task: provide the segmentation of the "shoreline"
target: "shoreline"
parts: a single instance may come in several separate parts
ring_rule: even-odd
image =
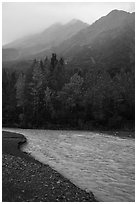
[[[32,201],[41,202],[39,201],[46,202],[57,202],[55,201],[62,202],[97,202],[92,192],[87,192],[81,189],[65,178],[59,173],[51,168],[50,166],[42,163],[36,160],[28,154],[21,151],[20,148],[23,144],[27,142],[27,140],[24,135],[3,131],[2,132],[2,159],[3,169],[2,174],[3,172],[2,179],[3,184],[2,187],[2,202],[19,202],[24,201],[28,202]]]
[[[39,130],[47,130],[51,131],[49,130],[54,131],[73,131],[90,132],[100,134],[104,134],[110,136],[122,138],[125,139],[123,138],[135,139],[135,130],[103,130],[99,129],[95,130],[96,129],[92,130],[87,130],[81,129],[83,130],[77,129],[47,129],[49,128],[45,129],[43,128],[41,129],[36,129]],[[8,131],[8,128],[11,129],[19,129],[28,130],[26,129],[31,130],[35,130],[35,128],[27,128],[13,127],[1,127],[6,130],[2,130],[4,131]]]
[[[40,129],[47,130],[57,130],[74,131],[90,131],[95,132],[93,131],[104,132],[133,132],[134,134],[135,130],[135,126],[134,126],[131,128],[111,128],[104,126],[106,127],[102,126],[92,126],[92,125],[80,127],[78,126],[69,126],[63,125],[65,126],[58,124],[51,124],[43,126],[36,127],[34,126],[35,127],[29,126],[31,127],[27,126],[28,127],[17,125],[19,124],[8,125],[10,124],[3,124],[2,127],[5,128],[11,128],[28,129],[38,129],[42,130]]]

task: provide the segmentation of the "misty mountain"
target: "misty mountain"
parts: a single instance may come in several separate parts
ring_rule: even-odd
[[[24,54],[24,59],[28,60],[36,58],[44,58],[46,55],[51,56],[51,52],[56,52],[58,56],[63,56],[67,62],[67,66],[70,67],[81,69],[92,67],[106,69],[112,74],[123,68],[127,69],[131,68],[134,63],[135,43],[135,13],[129,13],[124,11],[114,10],[107,15],[101,18],[91,25],[87,26],[80,21],[74,20],[65,25],[56,24],[47,29],[41,33],[42,38],[36,38],[36,36],[33,36],[28,43],[29,47],[31,43],[31,47],[27,48],[27,43],[25,44],[26,41],[24,41],[21,46],[21,41],[16,44],[16,49],[22,46],[23,47],[22,56],[24,51],[27,50]],[[75,34],[74,34],[78,28],[82,24],[84,28]],[[40,41],[45,39],[46,44],[42,44],[38,43]],[[37,42],[37,45],[34,43],[32,47],[31,41],[32,42]],[[76,30],[75,26],[79,25]],[[44,38],[44,36],[48,36],[48,38]],[[52,32],[51,38],[49,37]],[[73,29],[73,34],[71,33]]]
[[[74,52],[79,52],[79,48],[81,50],[82,47],[86,45],[91,45],[97,37],[101,35],[105,35],[105,33],[112,31],[110,30],[114,30],[114,31],[121,28],[127,23],[129,24],[128,22],[131,18],[131,22],[134,15],[124,11],[118,10],[113,10],[107,15],[103,17],[102,17],[94,23],[85,29],[81,31],[71,38],[63,42],[60,46],[56,48],[56,51],[60,54],[62,54],[66,56],[72,56],[76,53]]]
[[[13,48],[17,50],[18,52],[16,58],[13,59],[15,59],[24,58],[35,54],[44,50],[46,50],[57,46],[65,40],[69,39],[71,37],[81,30],[89,26],[85,23],[79,20],[74,19],[68,23],[64,25],[57,23],[44,30],[42,33],[37,34],[27,37],[17,40],[11,43],[4,46],[4,54],[3,59],[4,61],[11,60],[11,57],[9,56],[9,52],[7,49],[9,58],[4,56],[6,56],[6,49]]]
[[[97,32],[98,33],[95,37],[91,39],[87,44],[87,40],[85,44],[86,45],[83,45],[79,43],[76,45],[65,51],[64,47],[59,47],[64,49],[65,57],[67,57],[70,61],[69,66],[71,67],[73,64],[73,67],[78,68],[84,69],[85,68],[100,68],[108,70],[111,75],[114,75],[122,69],[124,70],[128,70],[128,71],[134,68],[135,42],[135,13],[131,14],[127,13],[125,19],[124,17],[120,24],[120,20],[118,21],[118,25],[116,28],[116,24],[111,24],[111,28],[107,30],[108,26],[106,29],[99,33]],[[112,19],[112,22],[116,22],[116,19],[113,19],[118,17],[119,13],[119,11],[117,16],[117,11],[115,11],[108,15],[109,19]],[[94,32],[94,26],[92,31],[92,26],[91,25],[90,30],[91,28],[91,33]],[[97,26],[98,28],[97,24],[100,26],[97,21],[96,27]],[[101,26],[105,26],[105,24]],[[79,42],[82,42],[82,38],[81,41]],[[108,20],[107,17],[106,20]]]
[[[18,59],[19,55],[19,53],[17,49],[11,48],[3,48],[2,51],[2,61],[10,61]]]
[[[112,57],[114,62],[115,60],[113,54],[114,49],[115,51],[115,56],[116,54],[119,58],[120,57],[118,53],[123,49],[123,54],[127,50],[126,47],[129,47],[129,50],[133,50],[132,46],[134,45],[135,25],[135,13],[129,13],[124,11],[118,10],[113,10],[107,15],[103,17],[102,17],[94,23],[86,28],[80,31],[69,39],[65,40],[57,46],[55,46],[49,49],[46,49],[43,51],[31,56],[31,58],[42,58],[47,55],[49,55],[50,56],[52,52],[56,52],[59,56],[62,56],[70,62],[73,66],[77,64],[82,66],[86,61],[86,64],[90,65],[91,61],[97,61],[100,55],[100,57],[105,60],[104,51],[105,49],[106,51],[106,55],[110,56],[110,53],[112,53],[111,59]],[[125,56],[127,56],[129,52],[127,52]],[[110,48],[107,50],[108,46]],[[127,59],[129,58],[124,57]]]

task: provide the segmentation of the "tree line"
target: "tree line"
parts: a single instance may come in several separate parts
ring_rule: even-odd
[[[27,71],[10,71],[6,69],[2,69],[2,118],[3,126],[29,128],[65,128],[88,129],[101,128],[106,129],[133,128],[134,126],[135,112],[135,75],[133,66],[127,71],[121,69],[112,76],[107,70],[92,66],[92,68],[84,69],[76,69],[67,66],[63,58],[58,59],[55,53],[50,59],[46,57],[44,60],[38,60],[34,59],[31,65]]]

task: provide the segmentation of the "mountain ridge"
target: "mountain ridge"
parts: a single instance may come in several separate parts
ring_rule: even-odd
[[[57,46],[62,42],[67,39],[71,37],[81,30],[88,26],[89,25],[79,20],[72,20],[66,24],[56,23],[52,25],[40,33],[23,38],[3,46],[4,50],[13,48],[18,50],[19,52],[20,57],[24,57],[30,55],[32,55],[41,51],[44,49],[49,49],[52,47]]]
[[[71,47],[71,51],[73,48],[73,46],[81,46],[91,44],[93,40],[97,37],[97,35],[104,31],[105,31],[117,28],[117,27],[121,26],[125,19],[126,20],[130,15],[131,17],[132,13],[124,12],[126,11],[113,10],[107,15],[103,17],[102,17],[89,26],[88,28],[84,29],[75,35],[75,36],[64,42],[55,50],[60,50],[59,53],[59,54],[66,53],[68,48]]]
[[[59,23],[55,24],[44,31],[42,33],[49,33],[46,35],[50,37],[51,40],[50,29],[55,29],[55,35],[57,39],[58,37],[58,42],[54,39],[50,42],[47,40],[48,41],[46,45],[44,43],[40,44],[37,47],[36,45],[32,46],[30,50],[27,47],[25,50],[25,54],[24,56],[21,52],[22,58],[31,59],[39,57],[44,57],[45,55],[49,55],[53,52],[55,52],[59,55],[63,56],[64,57],[71,58],[80,51],[83,47],[84,46],[91,46],[94,41],[98,36],[102,34],[104,35],[105,32],[109,32],[113,29],[115,34],[115,30],[122,28],[124,24],[130,28],[128,29],[134,30],[134,25],[135,13],[130,13],[125,11],[119,10],[112,10],[112,11],[105,16],[104,16],[100,18],[90,25],[88,25],[79,20],[75,19],[73,19],[69,22],[63,25]],[[82,29],[78,27],[77,28],[75,31],[75,24],[79,25],[80,23],[80,26],[82,22]],[[64,37],[62,33],[65,33],[66,31],[66,35]],[[72,33],[70,26],[74,32]],[[36,40],[39,41],[39,38]],[[44,34],[44,38],[46,38]]]

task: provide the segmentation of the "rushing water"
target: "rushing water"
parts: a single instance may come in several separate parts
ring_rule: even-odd
[[[93,192],[98,201],[113,202],[135,202],[135,140],[128,138],[122,138],[116,137],[109,135],[90,132],[80,131],[62,131],[40,130],[9,129],[4,129],[11,131],[24,134],[29,142],[23,147],[23,151],[29,152],[34,157],[38,160],[44,163],[48,164],[74,183],[81,188]]]

